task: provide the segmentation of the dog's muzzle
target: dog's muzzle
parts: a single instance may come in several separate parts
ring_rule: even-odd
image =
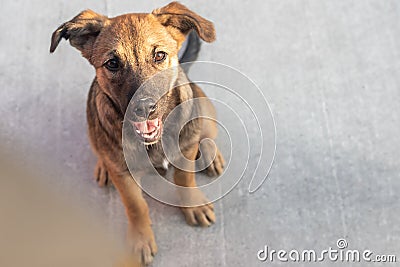
[[[138,122],[131,121],[132,124],[136,133],[141,139],[145,145],[149,145],[157,143],[160,140],[162,132],[162,121],[159,117],[155,119]]]

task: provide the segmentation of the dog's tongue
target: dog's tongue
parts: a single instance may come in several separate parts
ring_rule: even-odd
[[[134,125],[140,132],[145,133],[150,133],[154,131],[158,127],[159,123],[159,119],[158,118],[153,120],[148,120],[140,122],[133,122]]]

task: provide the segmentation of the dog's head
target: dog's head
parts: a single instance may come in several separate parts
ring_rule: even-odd
[[[151,77],[162,71],[178,66],[178,52],[187,34],[194,29],[200,38],[207,42],[212,42],[215,38],[215,31],[212,23],[177,2],[172,2],[166,6],[155,10],[151,13],[145,14],[125,14],[112,19],[89,10],[83,11],[71,20],[63,24],[53,33],[51,43],[50,52],[54,52],[62,38],[69,40],[71,45],[80,50],[82,54],[96,69],[96,79],[102,91],[109,97],[122,113],[126,111],[130,100],[137,90]],[[163,117],[165,117],[167,110],[166,106],[171,105],[171,101],[166,97],[158,98],[160,88],[156,86],[141,93],[140,98],[130,107],[135,115],[134,125],[138,134],[148,143],[156,142],[160,137]],[[172,85],[177,77],[170,72],[168,83]],[[171,96],[177,93],[170,93],[165,95]]]

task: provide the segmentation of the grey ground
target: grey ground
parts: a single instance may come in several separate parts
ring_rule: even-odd
[[[199,59],[220,62],[237,68],[253,79],[263,91],[271,106],[277,124],[277,149],[275,161],[267,182],[254,195],[247,194],[248,181],[243,181],[228,195],[216,203],[217,223],[208,229],[186,227],[180,211],[148,198],[159,251],[152,266],[285,266],[289,263],[259,263],[255,253],[266,245],[273,249],[309,249],[322,250],[335,245],[337,238],[346,238],[351,249],[369,249],[378,254],[395,254],[400,261],[400,203],[398,195],[400,188],[400,106],[400,3],[396,1],[341,1],[281,1],[213,1],[202,1],[182,1],[186,5],[215,23],[218,39],[214,44],[204,45]],[[149,11],[169,1],[51,1],[2,1],[0,85],[1,143],[23,151],[20,160],[23,165],[42,157],[42,172],[50,165],[56,166],[58,172],[49,183],[54,190],[75,197],[89,212],[107,222],[107,230],[122,240],[126,221],[119,197],[113,188],[99,189],[91,177],[96,160],[90,150],[86,133],[85,108],[86,95],[94,73],[91,67],[75,50],[63,42],[53,56],[48,53],[51,33],[60,24],[86,8],[111,16],[129,12]],[[319,266],[336,266],[341,264],[327,261]],[[309,266],[309,263],[297,263],[293,266]],[[256,146],[260,140],[255,138],[250,141]],[[375,266],[397,266],[389,263]],[[219,114],[229,120],[229,114]]]

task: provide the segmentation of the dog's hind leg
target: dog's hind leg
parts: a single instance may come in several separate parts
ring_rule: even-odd
[[[197,169],[202,169],[209,177],[217,176],[222,174],[225,163],[224,159],[221,153],[215,143],[218,131],[216,119],[216,112],[215,108],[210,100],[198,86],[193,85],[193,92],[196,97],[198,105],[200,109],[200,114],[204,117],[201,120],[201,133],[200,140],[199,151],[197,155],[198,162]]]
[[[208,176],[212,177],[217,176],[222,174],[225,163],[223,156],[218,148],[215,143],[215,139],[217,135],[217,124],[214,120],[208,119],[202,119],[202,129],[201,140],[199,148],[198,157],[200,159],[199,164],[200,169],[205,169],[202,171],[208,175]]]
[[[105,166],[101,160],[98,160],[94,172],[94,177],[99,186],[102,187],[113,184],[109,176],[109,174]]]
[[[218,176],[222,174],[225,163],[224,159],[222,155],[217,146],[213,143],[209,141],[204,141],[202,142],[201,142],[199,147],[198,157],[200,160],[199,164],[199,168],[203,169],[203,172],[209,176],[210,177]],[[203,167],[208,166],[205,168]]]

